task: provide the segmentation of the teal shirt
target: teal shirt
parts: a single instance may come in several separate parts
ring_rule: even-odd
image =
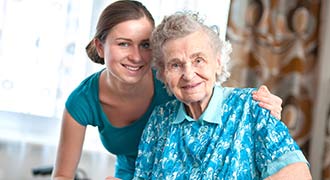
[[[137,156],[138,145],[144,128],[154,107],[175,98],[169,95],[161,82],[155,78],[155,72],[154,75],[154,95],[151,103],[146,113],[133,123],[125,127],[119,128],[112,126],[102,109],[99,99],[99,81],[100,75],[103,70],[100,71],[95,73],[86,78],[70,95],[66,102],[66,109],[75,120],[80,124],[84,126],[90,125],[98,127],[100,138],[103,145],[109,152],[116,155],[117,157],[115,176],[122,179],[132,179],[134,172],[135,164],[135,160]]]

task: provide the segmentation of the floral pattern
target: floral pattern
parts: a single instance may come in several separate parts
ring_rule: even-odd
[[[216,86],[211,100],[206,110],[198,120],[191,120],[185,113],[185,118],[181,119],[179,117],[180,111],[184,111],[182,103],[177,100],[171,101],[163,105],[156,107],[144,131],[139,147],[138,157],[136,163],[135,179],[237,179],[262,179],[276,172],[281,168],[291,163],[300,161],[307,162],[297,145],[290,135],[287,128],[282,122],[271,116],[268,110],[260,108],[250,95],[253,89],[240,89],[224,88]],[[216,115],[207,113],[216,111]],[[212,116],[212,120],[207,119]],[[215,117],[219,119],[214,120]]]

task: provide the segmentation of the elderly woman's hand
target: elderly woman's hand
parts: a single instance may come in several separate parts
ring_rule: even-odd
[[[262,85],[258,90],[253,92],[253,99],[259,101],[259,106],[260,106],[271,111],[269,112],[275,117],[278,119],[281,119],[281,115],[282,107],[281,108],[282,103],[282,99],[279,97],[271,93],[265,85]]]

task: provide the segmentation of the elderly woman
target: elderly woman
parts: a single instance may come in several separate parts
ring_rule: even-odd
[[[227,66],[231,49],[229,44],[221,41],[215,32],[205,25],[193,15],[182,13],[165,17],[161,24],[154,30],[151,39],[155,67],[157,71],[158,78],[164,82],[169,92],[173,93],[177,99],[156,107],[144,131],[139,147],[138,157],[136,163],[135,179],[227,179],[300,179],[311,179],[307,161],[299,147],[290,135],[286,126],[279,120],[273,117],[268,110],[261,108],[252,98],[251,93],[254,89],[227,88],[219,85],[229,77]]]

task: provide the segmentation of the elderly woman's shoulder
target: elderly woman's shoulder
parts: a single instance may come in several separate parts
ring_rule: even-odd
[[[252,92],[258,90],[255,88],[238,88],[228,87],[224,87],[223,90],[224,97],[234,96],[242,98],[252,98]]]
[[[252,97],[252,92],[256,90],[256,88],[240,88],[224,87],[223,90],[223,98],[226,99],[225,102],[226,104],[230,104],[234,106],[244,106],[244,104],[249,104],[253,106],[257,104],[257,103]]]
[[[242,94],[249,94],[258,89],[254,88],[233,88],[233,91],[235,91],[235,93]]]

